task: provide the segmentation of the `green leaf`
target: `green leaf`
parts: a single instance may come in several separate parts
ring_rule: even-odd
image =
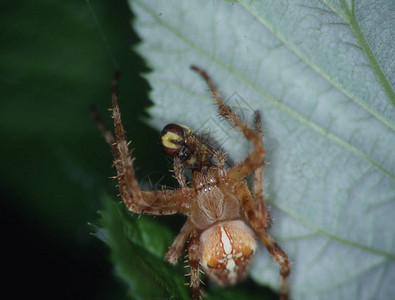
[[[270,232],[287,252],[292,262],[291,286],[293,299],[390,299],[395,292],[395,204],[395,134],[394,11],[392,1],[234,1],[129,1],[136,16],[134,26],[143,41],[136,49],[145,59],[152,70],[146,77],[152,87],[151,98],[155,104],[149,111],[152,117],[151,124],[159,130],[168,122],[183,123],[196,130],[208,130],[235,161],[243,159],[252,148],[245,139],[225,122],[218,122],[217,110],[203,80],[188,68],[192,63],[207,70],[228,103],[247,119],[252,119],[253,111],[258,109],[263,117],[263,125],[266,130],[264,141],[270,163],[265,170],[266,191],[275,221]],[[250,274],[257,282],[277,288],[280,271],[265,250],[261,249]]]
[[[189,292],[185,285],[185,278],[182,272],[182,266],[174,267],[164,261],[164,257],[167,250],[172,241],[172,233],[165,227],[151,217],[145,217],[131,216],[124,206],[116,203],[112,200],[105,198],[103,202],[103,210],[100,211],[101,219],[96,231],[96,235],[110,246],[112,250],[111,256],[116,268],[116,273],[128,284],[129,290],[129,295],[134,299],[189,299]]]

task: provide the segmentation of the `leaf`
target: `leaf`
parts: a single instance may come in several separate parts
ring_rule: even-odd
[[[155,104],[149,111],[152,125],[159,130],[168,122],[183,123],[197,131],[208,130],[235,161],[240,161],[252,148],[240,134],[223,122],[218,121],[217,110],[203,80],[188,68],[193,63],[207,70],[229,105],[246,119],[251,119],[254,110],[259,110],[263,117],[263,125],[266,130],[264,141],[270,163],[265,170],[266,191],[275,221],[270,232],[287,252],[293,264],[291,279],[292,295],[294,299],[389,299],[395,292],[395,245],[395,154],[393,150],[395,138],[394,49],[394,34],[395,22],[393,1],[236,1],[137,1],[129,1],[136,16],[134,26],[143,41],[136,49],[145,59],[152,70],[146,77],[152,87],[151,98]],[[251,275],[257,282],[277,288],[280,270],[263,248],[254,263]]]
[[[137,216],[131,217],[124,207],[105,197],[103,204],[104,209],[100,211],[101,218],[100,223],[96,230],[96,235],[110,246],[112,250],[112,259],[116,267],[116,273],[129,285],[129,294],[134,299],[189,299],[189,294],[188,289],[184,286],[185,279],[182,273],[183,266],[176,268],[165,262],[164,257],[168,247],[172,241],[172,233],[158,222],[149,217],[145,217],[137,218]]]

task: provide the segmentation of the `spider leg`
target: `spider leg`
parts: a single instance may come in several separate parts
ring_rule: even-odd
[[[261,134],[257,133],[246,124],[238,117],[236,113],[232,111],[229,107],[225,105],[219,92],[218,92],[211,79],[205,71],[200,68],[196,66],[191,66],[191,69],[199,73],[204,79],[208,85],[212,94],[216,100],[219,111],[219,113],[223,116],[245,136],[252,144],[254,148],[247,158],[231,169],[228,173],[228,177],[232,179],[241,179],[247,176],[260,166],[262,164],[265,154],[265,149],[263,146],[260,135]]]
[[[253,199],[247,185],[242,181],[238,181],[235,185],[235,189],[239,199],[242,208],[246,217],[255,231],[266,231],[267,217],[266,211],[260,210],[263,208],[261,203],[256,203]]]
[[[200,271],[200,255],[199,251],[200,245],[200,233],[199,235],[196,230],[192,234],[188,246],[188,254],[190,270],[190,276],[191,276],[190,280],[191,296],[195,299],[203,297],[203,291],[200,286],[200,279],[199,275]]]
[[[289,287],[288,279],[290,272],[290,264],[287,255],[266,231],[267,217],[266,213],[263,213],[257,209],[256,204],[253,200],[250,192],[247,186],[244,182],[240,181],[234,186],[240,200],[241,205],[246,217],[253,228],[256,234],[262,242],[276,263],[280,265],[280,299],[284,300],[288,299]]]
[[[254,175],[254,195],[255,205],[256,211],[266,216],[260,218],[263,218],[266,220],[266,228],[269,228],[271,225],[271,220],[270,215],[266,207],[266,204],[264,198],[264,180],[263,182],[264,174],[264,161],[262,161],[262,164],[255,170]],[[262,141],[261,117],[260,116],[259,111],[256,111],[255,116],[256,127],[256,131],[259,135]]]
[[[113,151],[116,150],[115,143],[115,139],[110,131],[108,130],[107,129],[103,123],[96,109],[96,107],[92,107],[91,110],[92,115],[97,126],[100,131],[108,144],[111,146]]]
[[[168,190],[146,191],[141,191],[143,203],[136,203],[136,199],[131,196],[129,192],[122,194],[121,188],[120,188],[121,195],[127,208],[133,212],[143,214],[166,215],[178,213],[182,213],[189,216],[189,210],[190,206],[182,191],[180,190]],[[194,192],[191,188],[190,193]]]
[[[139,185],[134,172],[133,167],[133,160],[130,155],[127,142],[125,138],[125,131],[121,121],[121,117],[119,108],[118,104],[117,89],[119,77],[119,73],[116,73],[115,77],[113,81],[112,90],[112,107],[115,131],[116,142],[114,146],[118,149],[114,152],[115,163],[117,170],[119,182],[119,186],[122,197],[127,194],[127,189],[131,190],[134,197],[139,204],[144,202]]]
[[[111,146],[114,158],[114,162],[117,170],[117,178],[119,182],[119,191],[128,209],[136,213],[155,214],[169,214],[180,213],[189,214],[189,204],[182,191],[175,190],[141,191],[133,167],[133,160],[130,155],[127,142],[125,138],[125,132],[122,123],[116,93],[119,75],[118,72],[114,78],[112,92],[113,114],[115,129],[115,138],[111,133],[104,125],[95,110],[92,111],[94,119],[105,139]],[[188,189],[190,193],[193,193],[192,189]]]
[[[287,255],[281,248],[273,239],[267,232],[257,232],[257,235],[273,258],[276,263],[280,265],[280,300],[287,300],[289,297],[289,285],[288,278],[290,274],[290,264]]]
[[[190,219],[188,218],[186,222],[184,224],[179,233],[176,237],[174,241],[166,255],[166,258],[168,262],[172,264],[176,264],[178,260],[181,255],[186,243],[194,228],[194,226]]]
[[[182,165],[181,161],[179,157],[175,157],[174,160],[174,170],[175,176],[174,176],[177,180],[181,188],[181,190],[183,190],[185,195],[188,196],[189,196],[188,191],[189,191],[184,174],[182,169]]]
[[[194,228],[194,226],[189,217],[181,229],[180,233],[176,237],[174,241],[166,255],[166,258],[170,264],[176,264],[183,251],[185,244]],[[182,168],[181,160],[177,157],[175,157],[174,162],[174,169],[175,177],[179,183],[183,196],[189,200],[192,196],[190,188],[188,188]]]
[[[226,159],[226,153],[222,151],[218,150],[215,150],[213,156],[214,161],[218,168],[218,177],[221,178],[226,178],[226,171],[224,167]]]

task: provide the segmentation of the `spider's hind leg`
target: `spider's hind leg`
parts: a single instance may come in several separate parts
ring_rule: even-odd
[[[270,254],[275,262],[280,265],[280,299],[284,300],[288,299],[289,287],[288,279],[290,272],[290,264],[286,253],[281,248],[266,231],[267,221],[267,215],[257,210],[256,204],[253,200],[250,192],[245,182],[239,181],[235,187],[241,205],[245,215],[255,232]]]
[[[289,285],[288,278],[290,274],[290,264],[287,255],[281,248],[267,232],[257,232],[258,237],[262,242],[272,257],[275,262],[280,265],[280,300],[287,300],[289,297]]]
[[[255,171],[254,174],[254,195],[255,211],[262,216],[259,217],[265,222],[265,229],[270,228],[272,221],[264,199],[264,167],[265,163],[263,160],[262,163]],[[258,110],[255,114],[256,131],[259,135],[262,141],[261,117]]]

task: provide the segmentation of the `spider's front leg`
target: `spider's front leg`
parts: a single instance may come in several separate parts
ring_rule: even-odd
[[[232,168],[228,173],[228,177],[235,180],[244,178],[250,174],[262,165],[266,151],[262,143],[260,134],[256,132],[252,129],[239,118],[236,113],[232,111],[229,107],[225,105],[220,94],[217,90],[211,79],[206,72],[202,69],[196,66],[191,66],[191,69],[197,72],[201,75],[208,85],[212,94],[216,100],[219,111],[219,113],[223,116],[234,126],[251,142],[254,147],[253,151],[249,155],[249,156],[237,165]]]
[[[147,214],[169,214],[180,213],[189,214],[189,204],[184,194],[187,192],[193,192],[192,189],[187,188],[182,191],[176,190],[142,191],[137,180],[133,167],[133,160],[130,155],[127,142],[125,138],[125,132],[121,121],[121,117],[116,94],[119,75],[118,72],[114,79],[112,89],[112,107],[115,130],[115,138],[106,128],[95,111],[93,111],[93,115],[96,122],[105,139],[111,146],[114,158],[114,162],[117,170],[117,177],[119,184],[119,190],[124,202],[128,209],[136,213]]]
[[[191,69],[199,73],[209,86],[210,90],[216,101],[220,114],[224,116],[228,121],[244,134],[245,137],[253,144],[254,148],[247,158],[229,170],[227,174],[228,178],[236,180],[239,180],[244,178],[253,172],[255,172],[254,176],[255,182],[255,201],[252,205],[255,211],[259,214],[258,218],[265,222],[262,226],[258,226],[261,230],[265,229],[267,225],[270,225],[270,218],[267,211],[263,195],[263,184],[264,162],[266,151],[263,145],[262,139],[261,120],[258,110],[255,115],[256,131],[252,129],[239,118],[236,113],[232,111],[229,107],[225,105],[220,94],[217,90],[211,79],[204,70],[196,66],[191,66]]]

